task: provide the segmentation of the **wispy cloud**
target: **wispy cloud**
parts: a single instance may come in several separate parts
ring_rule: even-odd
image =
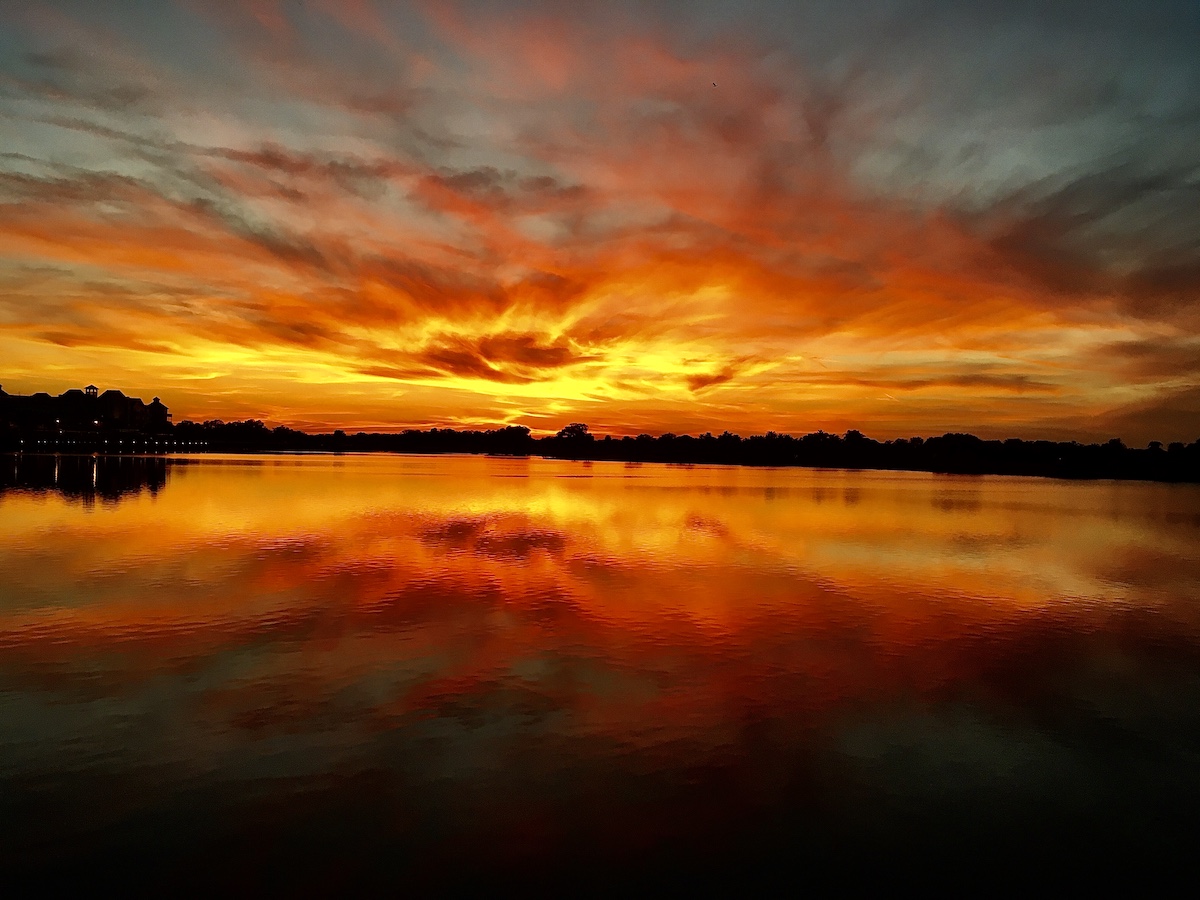
[[[182,416],[213,413],[214,403],[292,424],[422,425],[510,421],[518,413],[540,428],[579,417],[615,431],[858,427],[881,436],[952,428],[994,433],[1128,425],[1136,437],[1195,438],[1186,397],[1200,380],[1188,357],[1200,326],[1200,66],[1179,35],[1197,24],[1182,4],[1140,20],[1115,3],[1086,31],[1056,9],[998,18],[983,5],[867,4],[855,24],[831,5],[583,7],[329,2],[229,4],[187,0],[140,18],[75,3],[16,5],[0,15],[12,37],[0,58],[0,276],[0,341],[9,389],[53,388],[109,376],[152,387]]]

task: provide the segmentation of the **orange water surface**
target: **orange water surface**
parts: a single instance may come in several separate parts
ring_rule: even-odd
[[[469,878],[588,876],[587,885],[630,879],[875,872],[902,865],[928,872],[1043,854],[1102,869],[1133,849],[1163,865],[1183,859],[1198,833],[1200,790],[1200,490],[1186,486],[920,474],[375,455],[122,459],[7,457],[0,460],[0,855],[12,872],[93,875],[99,866],[318,892],[358,883],[445,885]]]

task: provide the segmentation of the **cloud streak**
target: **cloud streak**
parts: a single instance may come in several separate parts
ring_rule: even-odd
[[[1183,4],[1135,23],[1114,3],[1086,34],[1061,8],[998,19],[981,5],[868,4],[857,29],[829,5],[612,9],[445,4],[358,3],[175,4],[138,21],[77,3],[24,4],[2,14],[13,38],[0,57],[0,282],[0,340],[7,389],[58,389],[98,380],[164,395],[178,417],[248,414],[308,428],[526,423],[549,431],[583,418],[601,430],[864,430],[882,437],[943,430],[1085,436],[1195,440],[1200,428],[1187,398],[1200,382],[1189,356],[1200,328],[1200,68],[1177,34],[1197,25]],[[195,35],[184,53],[164,54],[161,36]],[[1087,73],[1072,63],[1103,50]]]

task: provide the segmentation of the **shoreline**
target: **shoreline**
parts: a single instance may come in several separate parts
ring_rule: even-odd
[[[892,465],[839,465],[800,461],[788,462],[721,461],[708,460],[615,458],[600,456],[575,456],[546,453],[505,453],[490,451],[451,450],[447,451],[376,449],[361,450],[248,448],[226,447],[215,449],[151,452],[22,451],[0,451],[0,457],[46,459],[56,458],[160,461],[177,464],[186,460],[202,460],[207,457],[236,456],[259,457],[281,456],[301,458],[318,457],[394,456],[399,457],[482,457],[498,459],[538,459],[550,461],[631,465],[659,465],[687,468],[739,468],[757,470],[809,470],[831,472],[861,472],[906,473],[940,476],[1019,478],[1041,479],[1059,482],[1132,482],[1189,485],[1200,484],[1200,472],[1182,477],[1148,477],[1144,474],[1091,474],[1018,471],[998,471],[993,468],[932,468]]]

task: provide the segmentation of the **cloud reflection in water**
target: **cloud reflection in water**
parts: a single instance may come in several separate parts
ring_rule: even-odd
[[[1196,833],[1188,811],[1200,794],[1200,640],[1197,490],[1184,487],[899,474],[662,467],[467,458],[214,459],[168,469],[164,487],[88,511],[64,498],[18,490],[0,496],[7,540],[0,549],[0,768],[6,861],[68,872],[133,856],[173,871],[285,873],[310,890],[324,878],[510,874],[594,863],[610,876],[691,861],[693,873],[755,861],[820,866],[860,851],[917,865],[936,848],[964,859],[1018,850],[1094,854],[1096,843],[1170,854]]]

